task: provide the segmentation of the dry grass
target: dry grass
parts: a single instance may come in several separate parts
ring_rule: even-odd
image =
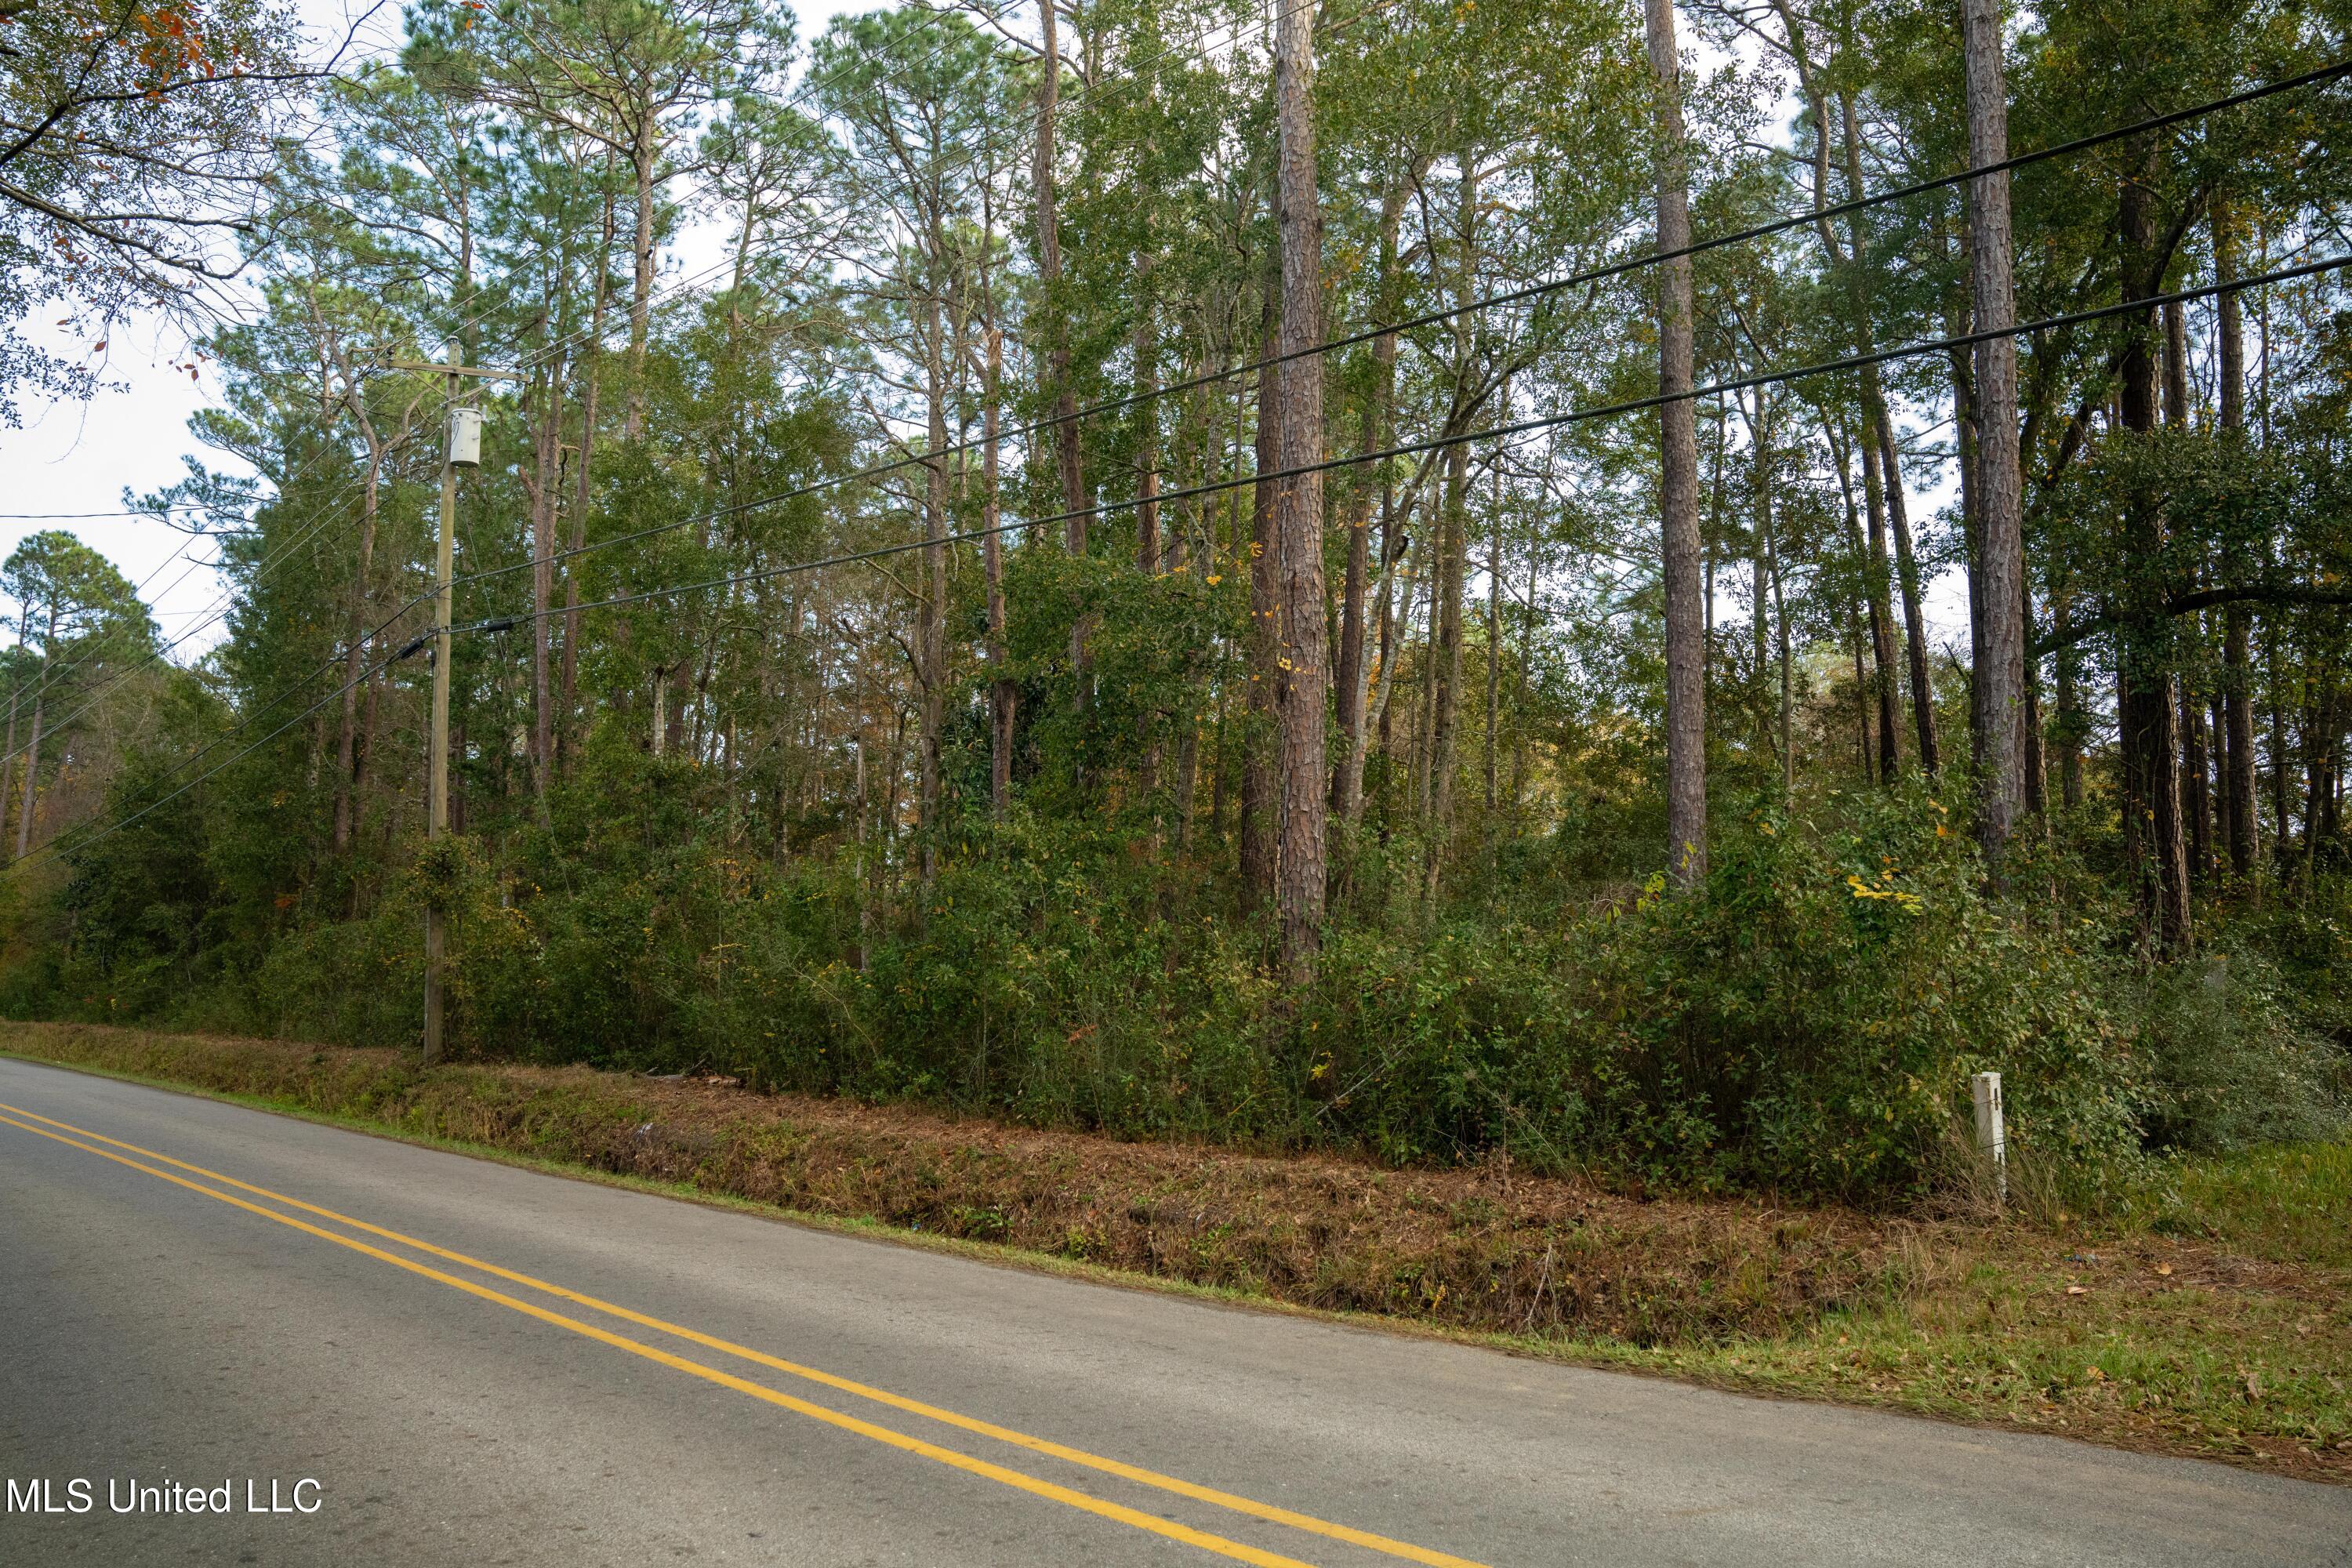
[[[1374,1314],[1512,1341],[1520,1348],[1669,1372],[1747,1389],[1884,1405],[2352,1481],[2352,1285],[2342,1198],[2352,1183],[2352,1151],[2307,1151],[2184,1170],[2179,1198],[2118,1226],[1916,1219],[1747,1201],[1647,1200],[1501,1168],[1394,1171],[1333,1158],[1267,1158],[1202,1145],[1128,1142],[926,1113],[576,1069],[463,1063],[425,1074],[393,1053],[49,1025],[4,1025],[0,1047],[28,1057],[83,1065],[834,1218],[859,1219],[1320,1309]]]

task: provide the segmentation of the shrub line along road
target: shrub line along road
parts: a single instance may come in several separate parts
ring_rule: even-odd
[[[0,1060],[0,1475],[93,1485],[89,1514],[0,1514],[0,1563],[454,1563],[1123,1564],[2006,1563],[2352,1563],[2352,1490],[2020,1435],[1737,1395],[1002,1268],[549,1175],[50,1068]],[[316,1513],[112,1514],[107,1483],[235,1485],[235,1504],[315,1479]]]

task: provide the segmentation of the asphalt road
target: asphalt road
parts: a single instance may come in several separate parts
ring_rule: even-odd
[[[1718,1393],[1043,1276],[529,1172],[65,1071],[0,1059],[0,1564],[1365,1564],[2352,1563],[2352,1491],[2022,1436]],[[172,1503],[171,1482],[224,1496],[231,1513],[112,1510]],[[36,1479],[67,1510],[88,1481],[88,1512],[25,1513]]]

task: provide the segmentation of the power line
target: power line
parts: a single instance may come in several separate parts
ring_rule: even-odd
[[[255,752],[319,710],[371,679],[394,660],[387,657],[320,699],[240,752],[156,800],[88,837],[66,843],[73,836],[70,828],[11,864],[10,870],[24,867],[45,856],[82,851],[140,820]]]
[[[216,602],[214,611],[195,626],[190,628],[161,649],[159,653],[167,654],[173,647],[192,637],[197,631],[217,620],[234,607],[235,598],[234,589],[230,589]],[[320,516],[341,501],[361,482],[354,477],[349,479],[332,494],[314,510],[310,515],[315,518]],[[472,315],[460,321],[455,331],[461,331],[467,326],[477,324],[493,312],[497,308],[496,301],[485,304]],[[393,371],[393,367],[374,363],[358,366],[359,374],[371,375]],[[277,559],[280,560],[314,536],[319,530],[313,529],[292,542]],[[45,692],[49,687],[69,678],[73,671],[72,668],[59,673],[55,680],[45,683],[41,690]],[[830,81],[853,67],[857,61],[845,61],[837,70],[824,79]],[[103,516],[152,515],[146,512],[99,513],[79,514],[95,517]],[[935,49],[921,61],[915,62],[919,65],[936,58],[948,46],[943,43],[940,47]],[[882,58],[880,54],[867,53],[863,56],[865,61],[874,61]],[[257,572],[257,576],[271,568],[275,561],[265,563]],[[927,20],[924,25],[927,28],[940,16],[947,13],[932,13],[932,20]],[[816,83],[809,83],[801,89],[802,93],[814,90]],[[162,570],[169,566],[168,558],[163,568],[160,568],[147,581],[152,583],[153,575],[160,575]],[[182,503],[186,507],[201,509],[201,503]],[[180,579],[175,579],[173,586],[176,586],[179,581],[184,581],[187,574],[184,572]],[[174,557],[184,552],[189,546],[184,545],[181,551],[174,552]],[[444,393],[441,399],[443,405],[448,402],[447,395]],[[135,591],[143,592],[146,584],[143,581]],[[86,702],[84,708],[77,710],[75,716],[88,708]],[[108,688],[102,688],[101,691],[110,689],[111,682]],[[356,377],[352,390],[356,391]],[[787,105],[794,100],[786,100]],[[437,405],[435,413],[441,411]],[[217,567],[218,562],[212,564]],[[176,510],[168,508],[163,510]],[[37,692],[37,697],[42,693]]]
[[[791,98],[784,100],[784,107],[802,101],[824,86],[838,79],[860,64],[877,63],[885,59],[888,51],[877,52],[867,51],[843,62],[824,77],[807,80]],[[1099,92],[1131,88],[1141,79],[1130,77],[1102,88],[1091,89],[1070,100],[1066,107],[1073,109],[1088,101]],[[585,334],[584,329],[520,362],[525,365],[543,363],[562,349],[582,340]],[[233,590],[219,602],[217,611],[196,627],[192,627],[165,649],[186,640],[204,626],[209,625],[233,606]],[[729,264],[722,263],[694,278],[666,286],[662,292],[676,292],[688,288],[696,281],[709,278],[727,269]],[[921,58],[904,68],[913,69],[935,58],[959,40],[949,38]],[[496,308],[495,304],[487,304],[461,322],[456,330],[460,331],[487,318]],[[1231,41],[1236,46],[1243,37],[1271,25],[1270,21],[1251,28],[1236,29]],[[380,364],[365,364],[359,367],[361,374],[372,374],[391,371],[394,367]],[[321,510],[340,500],[344,493],[351,489],[357,480],[346,481],[340,491],[320,507]],[[953,13],[948,9],[930,12],[923,26],[929,27],[941,18]],[[1177,47],[1172,45],[1152,58],[1150,64],[1155,64],[1173,54]],[[1315,0],[1294,0],[1293,9],[1303,5],[1313,4]],[[307,540],[308,535],[294,542],[297,547]],[[568,559],[572,552],[566,552],[560,559]],[[1363,15],[1378,6],[1366,6]],[[1391,4],[1394,0],[1379,0],[1380,4]],[[893,47],[909,41],[902,38]],[[519,568],[501,568],[499,572],[511,571]],[[457,580],[463,582],[470,580],[470,576]],[[1205,30],[1199,37],[1206,38]],[[968,157],[963,162],[972,161]]]
[[[1320,355],[1450,320],[1457,316],[1601,282],[1654,265],[1776,235],[2160,130],[2200,117],[2352,74],[2352,60],[2345,60],[2283,79],[2002,160],[1707,238],[1673,250],[1628,258],[1569,276],[1513,289],[1145,391],[1128,394],[998,432],[997,442],[1013,441],[1076,421],[1279,366],[1293,360]],[[840,486],[877,479],[976,449],[986,443],[984,437],[945,446],[936,452],[895,458],[844,475],[722,507],[555,553],[556,563],[798,499]],[[456,585],[511,574],[536,564],[528,561],[459,576]],[[1023,526],[1034,526],[1087,513],[1064,513]]]
[[[230,611],[236,604],[234,587],[224,592],[212,613],[171,641],[151,650],[146,656],[127,665],[112,679],[86,698],[84,701],[55,727],[59,731],[90,708],[101,697],[137,669],[160,659]],[[883,62],[889,51],[859,51],[822,78],[814,78],[804,82],[791,98],[784,100],[784,107],[803,101],[812,94],[864,64]],[[256,571],[257,580],[277,563],[290,556],[291,552],[309,541],[324,526],[323,514],[357,486],[358,480],[355,477],[349,479],[310,515],[322,519],[320,523],[289,544],[286,549]],[[99,655],[94,651],[81,659],[72,662],[66,668],[46,677],[35,695],[37,700],[49,689],[68,679]],[[568,345],[581,341],[586,336],[587,329],[583,330],[544,349],[533,359],[522,362],[527,364],[545,362]],[[497,309],[497,301],[493,300],[485,303],[470,316],[461,321],[454,331],[458,331],[485,319]],[[901,68],[911,70],[936,58],[960,40],[950,38],[943,41],[921,58]],[[371,375],[396,369],[380,363],[359,366],[362,374]],[[929,28],[950,13],[945,10],[929,12],[921,28]],[[430,595],[429,592],[414,599],[394,615],[394,619]],[[280,701],[297,687],[289,687],[264,706],[264,710]],[[1074,107],[1089,100],[1097,89],[1090,89],[1071,101]],[[665,292],[686,288],[698,279],[685,279],[666,289]],[[352,647],[364,646],[383,629],[379,627],[377,632],[370,633]],[[707,279],[726,268],[723,263],[698,276]],[[892,44],[894,49],[909,42],[920,33],[912,34]],[[30,741],[18,752],[9,753],[9,760],[30,750]],[[335,658],[347,656],[347,649],[323,662],[331,668]],[[1115,85],[1123,88],[1134,86],[1134,78]],[[1236,30],[1234,40],[1236,44],[1244,34],[1243,30]],[[1163,58],[1174,51],[1172,47],[1156,58]],[[1297,5],[1311,4],[1314,0],[1294,0]],[[446,406],[450,399],[445,393],[440,403]],[[189,546],[184,545],[174,555],[183,554]],[[188,574],[183,572],[182,577],[174,581],[173,587]],[[152,575],[161,575],[162,567],[147,580],[152,582]],[[195,563],[192,563],[189,570],[193,572]]]
[[[1327,353],[1373,338],[1448,320],[1456,315],[1533,298],[1629,272],[1661,261],[1768,236],[1881,205],[2180,123],[2197,117],[2338,77],[2352,70],[2350,60],[2185,109],[1989,164],[1717,237],[1677,250],[1623,259],[1604,268],[1476,300],[1402,322],[1378,328],[1145,393],[1133,394],[1081,409],[1075,417],[1111,410],[1276,365],[1292,359]],[[1848,371],[1906,358],[1945,352],[2004,336],[2021,336],[2158,308],[2168,303],[2221,295],[2254,287],[2315,275],[2352,264],[2352,257],[2339,257],[2240,279],[2045,318],[2008,329],[1965,334],[1828,361],[1793,370],[1727,380],[1677,395],[1686,398],[1717,396],[1760,386]],[[806,562],[737,574],[567,606],[546,606],[520,615],[452,627],[452,633],[509,629],[517,625],[594,609],[610,608],[842,564],[876,559],[946,543],[966,542],[1005,532],[1127,510],[1144,504],[1145,498],[1135,498],[1072,510],[987,530],[966,531],[938,539],[908,542]],[[1168,502],[1238,488],[1433,451],[1474,441],[1498,439],[1572,423],[1648,410],[1677,399],[1663,394],[1523,420],[1473,433],[1465,432],[1286,468],[1162,492],[1148,499],[1154,502]],[[845,484],[935,461],[956,452],[972,449],[981,442],[965,442],[933,454],[900,459],[775,495],[736,504],[692,518],[562,553],[558,559],[568,559],[601,548],[770,505]],[[284,726],[163,799],[168,801],[245,756],[289,727]],[[1051,427],[1065,422],[1058,416],[998,435],[1000,441]],[[422,595],[396,611],[392,618],[352,646],[362,647],[426,596]],[[218,741],[215,745],[236,733],[298,688],[289,687]],[[523,564],[473,574],[458,581],[473,582],[522,569]],[[351,689],[356,682],[349,682],[289,721],[289,725]],[[100,834],[112,832],[165,802],[160,801]],[[404,655],[396,655],[373,666],[362,679],[377,672]],[[1142,79],[1127,78],[1129,85]]]
[[[173,503],[159,508],[69,512],[31,512],[0,513],[0,521],[70,521],[134,518],[154,520],[159,513],[178,510],[213,510],[208,503]]]
[[[162,660],[236,607],[236,588],[226,588],[206,615],[170,640],[159,643],[136,658],[125,662],[111,678],[84,696],[81,702],[50,729],[59,734],[110,691],[140,669]],[[323,531],[331,519],[327,513],[362,482],[353,476],[304,519],[309,528],[255,567],[252,579],[257,583],[292,557],[294,552]],[[103,656],[105,650],[96,647],[45,677],[33,694],[36,702]],[[193,539],[133,591],[139,593],[196,541]],[[2,761],[12,766],[15,759],[30,752],[32,742],[28,739],[26,745],[7,753]],[[220,569],[221,563],[192,563],[173,584],[173,588],[201,563]]]
[[[197,631],[217,620],[234,606],[235,592],[233,588],[225,593],[216,609],[195,626],[190,627],[171,642],[152,650],[145,657],[128,665],[110,680],[101,687],[57,726],[59,731],[88,710],[106,692],[143,665],[154,662],[194,637]],[[805,82],[790,100],[785,100],[786,105],[803,100],[822,86],[838,79],[859,64],[873,63],[883,58],[879,55],[866,51],[857,58],[846,60],[822,79]],[[1114,83],[1091,86],[1062,106],[1074,110],[1104,92],[1130,89],[1147,79],[1141,74],[1131,74]],[[272,565],[290,555],[291,551],[315,535],[324,525],[322,514],[353,487],[358,480],[349,480],[312,515],[322,517],[320,525],[291,542],[284,551],[257,572],[257,579]],[[1317,0],[1292,0],[1290,5],[1251,27],[1235,27],[1228,42],[1230,47],[1237,47],[1244,37],[1265,30],[1291,10],[1300,9],[1315,4]],[[584,328],[567,338],[547,346],[535,356],[521,363],[525,364],[544,363],[567,346],[583,341],[589,331]],[[460,322],[457,330],[462,331],[465,327],[475,324],[486,318],[497,308],[493,301],[485,304],[471,316]],[[1396,0],[1373,0],[1349,18],[1350,22],[1394,4]],[[712,277],[727,268],[723,263],[707,270],[697,279],[685,279],[671,287],[670,291],[686,288],[688,284]],[[948,38],[908,69],[934,59],[959,40]],[[300,686],[299,682],[282,689],[257,711],[268,711]],[[1155,66],[1174,55],[1180,46],[1171,44],[1147,61],[1146,66]],[[424,594],[412,600],[384,623],[385,626],[432,595]],[[923,25],[927,28],[950,13],[945,9],[930,12]],[[377,363],[360,367],[364,374],[372,374],[394,368]],[[352,647],[362,647],[381,634],[383,627],[380,627],[352,644]],[[55,680],[45,680],[39,692],[45,692],[72,672],[61,671]],[[1209,30],[1204,29],[1194,41],[1204,47]],[[966,165],[977,160],[979,153],[976,150],[962,160]],[[87,664],[86,659],[72,668],[79,668]],[[331,656],[325,663],[330,668],[334,660]],[[345,649],[338,657],[348,657],[349,649]],[[1059,68],[1057,60],[1051,68]],[[445,405],[449,399],[445,395],[442,400]],[[30,751],[29,741],[24,751]],[[303,679],[310,679],[307,673]]]
[[[1273,482],[1578,423],[1652,410],[1671,402],[1717,397],[1761,386],[1838,374],[1907,358],[1937,354],[2000,338],[2034,334],[2352,267],[2352,253],[2269,272],[2040,319],[2004,329],[1990,329],[1821,362],[1799,368],[1720,381],[1679,394],[1660,394],[1525,419],[1473,432],[1465,432],[1165,491],[1149,498],[1131,498],[990,529],[971,530],[634,593],[579,605],[524,612],[450,628],[453,635],[503,630],[548,616],[621,606],[900,554],[1129,509]]]
[[[945,447],[933,456],[901,458],[782,493],[740,503],[553,553],[549,559],[556,563],[736,514],[743,510],[782,502],[829,488],[874,478],[977,447],[982,442],[970,441]],[[1255,366],[1244,366],[1171,387],[1080,408],[1070,417],[1080,418],[1137,401],[1242,374]],[[1291,4],[1249,27],[1235,27],[1225,47],[1237,47],[1245,37],[1263,32],[1289,12],[1317,4],[1319,0],[1291,0]],[[1133,88],[1146,79],[1138,74],[1084,90],[1060,107],[1073,110],[1103,93]],[[457,576],[453,587],[530,569],[537,563],[529,560]],[[1054,427],[1062,421],[1057,416],[998,433],[1001,442]],[[1398,0],[1371,0],[1334,26],[1346,26],[1391,6]],[[1176,54],[1179,45],[1171,45],[1148,58],[1140,68],[1155,67]],[[721,263],[696,277],[704,279],[727,269],[732,263]],[[554,351],[551,349],[520,363],[534,364]],[[1203,29],[1192,42],[1203,45],[1210,30]],[[671,287],[680,289],[696,279]],[[961,161],[970,164],[977,153]]]

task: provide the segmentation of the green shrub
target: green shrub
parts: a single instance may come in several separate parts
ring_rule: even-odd
[[[1524,840],[1432,909],[1422,901],[1418,843],[1368,831],[1312,985],[1294,994],[1269,978],[1265,922],[1235,917],[1233,890],[1185,868],[1152,802],[1129,802],[1092,817],[968,815],[931,842],[932,878],[918,875],[919,841],[859,842],[856,823],[796,819],[763,828],[694,804],[695,767],[603,737],[519,843],[454,837],[401,867],[347,919],[352,889],[271,901],[269,920],[222,915],[236,895],[204,891],[217,860],[194,814],[170,824],[171,841],[79,859],[61,896],[24,898],[0,997],[11,1009],[393,1046],[417,1038],[426,899],[449,910],[451,1040],[459,1053],[737,1076],[761,1086],[929,1103],[1128,1134],[1360,1149],[1391,1163],[1511,1160],[1679,1190],[1763,1189],[1886,1203],[1926,1194],[1965,1127],[1971,1072],[2003,1072],[2014,1146],[2057,1182],[2105,1183],[2153,1152],[2341,1135],[2346,1054],[2330,1037],[2339,889],[2242,913],[2199,962],[2149,967],[2130,913],[2066,847],[2072,827],[2020,845],[2008,899],[1988,897],[1974,850],[1946,802],[1918,784],[1719,811],[1710,876],[1690,892],[1596,880],[1589,853]],[[777,858],[747,849],[756,831],[807,835],[807,850]]]

